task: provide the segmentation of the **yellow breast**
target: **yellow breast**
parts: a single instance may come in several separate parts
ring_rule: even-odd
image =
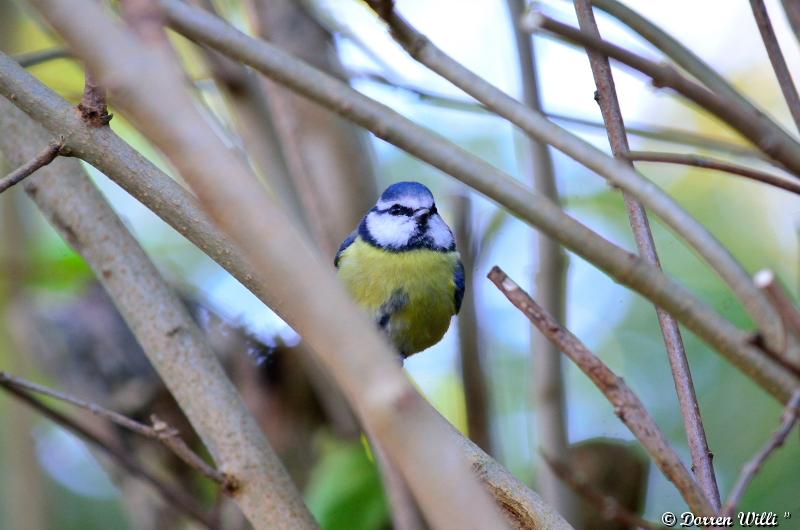
[[[399,290],[408,295],[407,303],[391,317],[386,328],[392,340],[400,352],[406,356],[425,349],[439,341],[447,330],[452,316],[456,313],[454,273],[459,256],[457,252],[438,252],[427,249],[418,249],[401,252],[390,252],[370,245],[359,237],[341,254],[338,273],[355,300],[368,311],[373,318],[379,318],[382,306]]]

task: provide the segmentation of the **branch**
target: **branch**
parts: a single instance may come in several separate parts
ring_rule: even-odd
[[[782,5],[791,28],[798,42],[800,42],[800,4],[793,0],[782,0]]]
[[[502,205],[515,215],[544,232],[604,271],[617,281],[634,289],[668,311],[780,399],[785,400],[800,381],[747,341],[747,335],[722,318],[686,289],[574,220],[550,202],[533,193],[502,171],[403,117],[387,107],[355,91],[345,84],[310,67],[268,43],[250,38],[220,20],[173,0],[160,0],[174,28],[191,39],[213,47],[241,61],[366,128],[382,138],[457,178]],[[592,162],[591,169],[606,170],[611,175],[631,170],[587,144],[580,143]],[[35,106],[26,104],[29,113],[36,111]],[[281,304],[270,305],[281,314]],[[0,68],[0,90],[3,84],[2,68]]]
[[[642,444],[668,479],[673,482],[689,506],[695,514],[711,515],[716,513],[698,484],[684,466],[679,457],[635,393],[574,335],[564,328],[499,268],[495,266],[487,276],[509,300],[516,307],[546,336],[558,346],[589,378],[613,405],[616,414]]]
[[[245,249],[258,271],[256,277],[282,304],[290,324],[309,343],[355,407],[365,425],[398,466],[432,527],[485,528],[504,528],[502,515],[457,453],[445,442],[446,428],[403,374],[384,336],[350,298],[329,265],[316,254],[309,239],[292,224],[285,213],[267,195],[264,188],[243,161],[231,153],[200,114],[185,88],[183,77],[168,50],[144,42],[119,26],[102,7],[82,0],[36,0],[32,3],[107,86],[117,107],[159,148],[194,190],[213,219]],[[261,484],[250,489],[262,499],[285,494],[275,487],[294,493],[290,484]],[[276,526],[255,514],[254,505],[243,505],[253,524],[262,527]],[[282,511],[284,515],[306,513],[302,508]]]
[[[58,157],[63,147],[63,141],[52,141],[46,147],[27,162],[0,180],[0,193],[17,184],[32,174],[37,170],[49,164]]]
[[[707,440],[682,336],[677,320],[661,308],[655,307],[670,365],[692,459],[692,469],[714,511],[718,511],[720,503],[718,488]],[[586,49],[597,88],[597,98],[607,130],[612,153],[619,158],[624,158],[630,152],[611,68],[607,57],[601,53]],[[631,226],[639,254],[647,261],[660,269],[660,263],[647,214],[643,206],[633,197],[623,192]],[[575,8],[581,30],[596,38],[600,37],[590,0],[575,0]]]
[[[22,378],[0,371],[0,386],[15,388],[46,395],[89,411],[94,414],[145,437],[160,442],[173,452],[188,466],[220,485],[227,494],[234,494],[238,486],[231,477],[213,468],[189,448],[180,436],[179,432],[153,415],[153,426],[148,426],[116,412],[104,408],[100,406],[26,380]]]
[[[654,62],[618,46],[586,34],[575,28],[559,22],[539,13],[531,13],[526,20],[526,28],[530,31],[544,30],[564,39],[598,51],[650,77],[654,86],[671,88],[729,125],[774,160],[782,164],[796,175],[800,175],[800,144],[763,114],[751,106],[744,105],[738,100],[728,96],[724,93],[716,93],[693,81],[668,64]]]
[[[80,118],[69,103],[46,87],[5,56],[0,53],[0,93],[13,98],[15,104],[49,129],[63,132],[67,135],[69,147],[74,154],[93,164],[191,241],[236,278],[260,299],[283,318],[288,320],[283,302],[267,289],[267,284],[257,279],[256,270],[240,250],[220,230],[200,207],[196,199],[179,184],[134,150],[108,128],[89,128]],[[471,465],[487,471],[479,476],[486,487],[510,515],[534,528],[542,521],[556,529],[567,527],[563,519],[529,489],[495,461],[472,444],[454,429],[449,429],[447,443],[458,446]],[[720,337],[731,339],[730,346],[755,355],[758,351],[744,342],[745,335],[717,316],[722,329]],[[10,102],[0,98],[0,117],[9,108],[13,108]],[[776,380],[776,389],[795,384],[790,380],[782,381]],[[738,332],[743,342],[734,342]]]
[[[700,253],[729,285],[756,322],[769,348],[777,352],[784,349],[782,325],[773,308],[754,286],[748,274],[712,234],[661,189],[631,169],[627,163],[609,157],[588,143],[564,130],[501,91],[448,56],[412,27],[383,0],[372,0],[371,4],[376,11],[385,16],[395,39],[417,60],[522,129],[532,137],[541,139],[567,154],[630,193],[658,215]],[[556,215],[557,207],[548,202],[549,216]],[[659,304],[676,317],[681,317],[665,305]]]
[[[108,125],[112,118],[107,109],[105,90],[96,83],[92,74],[87,70],[85,73],[85,84],[84,91],[81,102],[77,106],[83,120],[91,126],[96,127],[102,127]]]
[[[683,154],[640,151],[630,151],[624,157],[632,161],[654,162],[683,165],[701,168],[711,169],[737,175],[773,186],[800,195],[800,183],[775,175],[709,157],[691,154]]]
[[[630,511],[615,498],[604,494],[596,489],[588,482],[576,474],[566,461],[556,459],[546,453],[542,452],[542,456],[555,475],[567,484],[593,506],[604,519],[621,523],[626,528],[641,528],[647,530],[664,530],[668,527],[650,522]]]
[[[628,124],[625,129],[628,135],[699,148],[717,151],[731,155],[761,159],[766,159],[764,154],[747,146],[681,129],[648,124]],[[491,113],[492,111],[472,99],[460,98],[438,93],[403,82],[388,78],[382,74],[361,70],[348,72],[351,79],[363,80],[405,92],[422,101],[446,108],[478,113]],[[595,129],[606,129],[602,122],[570,115],[542,110],[543,114],[554,121]]]
[[[23,67],[28,68],[46,62],[53,60],[65,58],[72,58],[71,52],[65,48],[52,48],[18,54],[13,57],[15,61],[19,63]]]
[[[788,402],[782,415],[781,426],[750,461],[744,466],[721,513],[722,516],[731,516],[735,510],[750,483],[762,468],[765,461],[772,453],[784,444],[795,424],[800,418],[800,391],[796,391]]]
[[[532,388],[529,393],[536,411],[536,424],[531,437],[548,454],[560,459],[567,458],[568,446],[567,409],[565,401],[564,377],[560,352],[544,335],[532,328],[531,343],[532,365]],[[558,242],[538,232],[535,236],[537,247],[537,265],[532,271],[531,283],[536,286],[536,294],[547,311],[563,320],[566,313],[567,268],[568,264],[565,252]],[[542,107],[533,38],[518,26],[526,6],[525,0],[508,0],[507,4],[517,53],[524,105],[539,113],[543,112]],[[560,204],[553,162],[548,145],[535,137],[529,137],[527,157],[522,162],[523,171],[536,190],[556,205]],[[541,466],[537,481],[544,498],[551,502],[569,521],[574,519],[574,498],[568,488],[545,466]]]
[[[787,105],[797,128],[800,130],[800,97],[795,86],[770,20],[766,7],[763,0],[750,0],[751,9],[770,61]]]
[[[26,191],[61,235],[91,266],[172,395],[209,451],[218,468],[235,479],[241,486],[233,498],[248,516],[269,528],[314,528],[315,524],[290,479],[197,326],[173,291],[165,284],[155,267],[92,182],[78,160],[61,158],[28,180],[25,185]],[[0,99],[0,147],[9,159],[24,157],[45,133],[5,99]],[[81,9],[74,8],[70,12],[82,14],[93,2],[86,2]],[[69,112],[79,123],[85,123],[72,108]]]
[[[7,392],[34,409],[52,421],[91,444],[109,456],[121,467],[133,476],[148,483],[155,489],[168,505],[173,506],[182,513],[195,520],[207,528],[212,529],[217,527],[210,516],[198,505],[197,501],[183,491],[176,488],[157,477],[132,458],[126,449],[81,425],[67,416],[51,408],[27,392],[12,385],[0,385]]]

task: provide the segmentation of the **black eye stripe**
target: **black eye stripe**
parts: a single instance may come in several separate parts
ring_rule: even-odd
[[[398,216],[402,215],[409,216],[413,215],[413,210],[411,208],[407,207],[397,204],[396,204],[385,210],[381,212],[387,212],[391,215]]]

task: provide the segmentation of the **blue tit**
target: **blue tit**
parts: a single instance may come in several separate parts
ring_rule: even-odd
[[[352,296],[387,334],[403,358],[427,348],[440,341],[447,330],[452,316],[458,313],[464,295],[465,283],[464,271],[452,232],[438,213],[431,190],[418,182],[399,182],[388,187],[380,197],[376,205],[363,217],[358,226],[344,241],[337,252],[334,262],[339,276]]]

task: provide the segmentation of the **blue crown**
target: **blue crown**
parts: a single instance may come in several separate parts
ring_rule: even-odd
[[[391,201],[396,200],[402,197],[417,196],[423,195],[430,197],[433,201],[433,194],[427,187],[422,184],[417,182],[410,181],[408,182],[399,182],[391,185],[384,191],[380,198],[381,201]]]

